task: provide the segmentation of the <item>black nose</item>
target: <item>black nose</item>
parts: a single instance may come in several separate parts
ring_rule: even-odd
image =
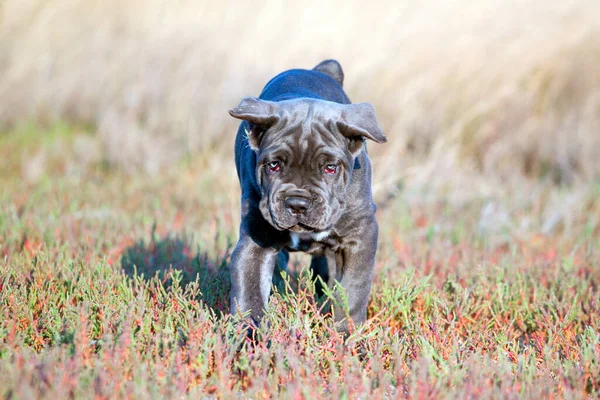
[[[309,203],[307,199],[300,197],[288,197],[285,201],[285,206],[293,215],[297,215],[302,214],[307,210]]]

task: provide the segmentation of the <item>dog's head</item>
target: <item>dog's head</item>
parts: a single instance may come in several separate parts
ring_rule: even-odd
[[[247,97],[235,108],[229,111],[232,116],[249,122],[246,131],[248,146],[257,153],[256,178],[262,192],[260,210],[266,220],[279,230],[289,230],[297,232],[312,231],[322,231],[330,228],[340,217],[346,205],[346,191],[351,178],[355,159],[362,150],[364,139],[370,139],[380,144],[387,140],[379,125],[372,105],[366,103],[354,104],[342,104],[314,99],[298,99],[274,102]]]

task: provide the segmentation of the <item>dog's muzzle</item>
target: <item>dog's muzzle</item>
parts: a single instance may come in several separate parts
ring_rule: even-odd
[[[302,190],[289,190],[284,193],[282,193],[275,197],[271,212],[275,216],[275,221],[281,228],[302,231],[311,231],[319,229],[323,223],[327,213],[327,208],[323,201],[317,196],[313,195],[307,191]]]

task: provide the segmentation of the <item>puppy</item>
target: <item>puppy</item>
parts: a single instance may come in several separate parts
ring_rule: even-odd
[[[270,294],[275,263],[280,255],[287,259],[287,251],[303,251],[312,255],[312,272],[329,285],[338,282],[346,295],[338,295],[333,307],[333,313],[337,330],[348,332],[349,318],[356,324],[364,323],[371,288],[378,236],[378,228],[371,188],[372,168],[366,149],[365,138],[381,144],[387,141],[377,120],[373,106],[366,103],[352,104],[342,88],[344,76],[340,63],[327,59],[311,70],[295,69],[283,72],[269,81],[258,98],[246,97],[229,114],[242,121],[237,134],[235,146],[235,161],[241,188],[241,223],[238,242],[232,255],[231,312],[248,312],[255,323],[259,323]]]

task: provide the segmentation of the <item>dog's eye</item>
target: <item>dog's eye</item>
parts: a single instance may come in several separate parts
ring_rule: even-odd
[[[337,168],[338,168],[336,164],[327,164],[324,169],[325,173],[330,174],[334,174],[337,172]]]
[[[277,161],[267,162],[267,166],[270,172],[275,172],[279,171],[281,167],[279,162]]]

